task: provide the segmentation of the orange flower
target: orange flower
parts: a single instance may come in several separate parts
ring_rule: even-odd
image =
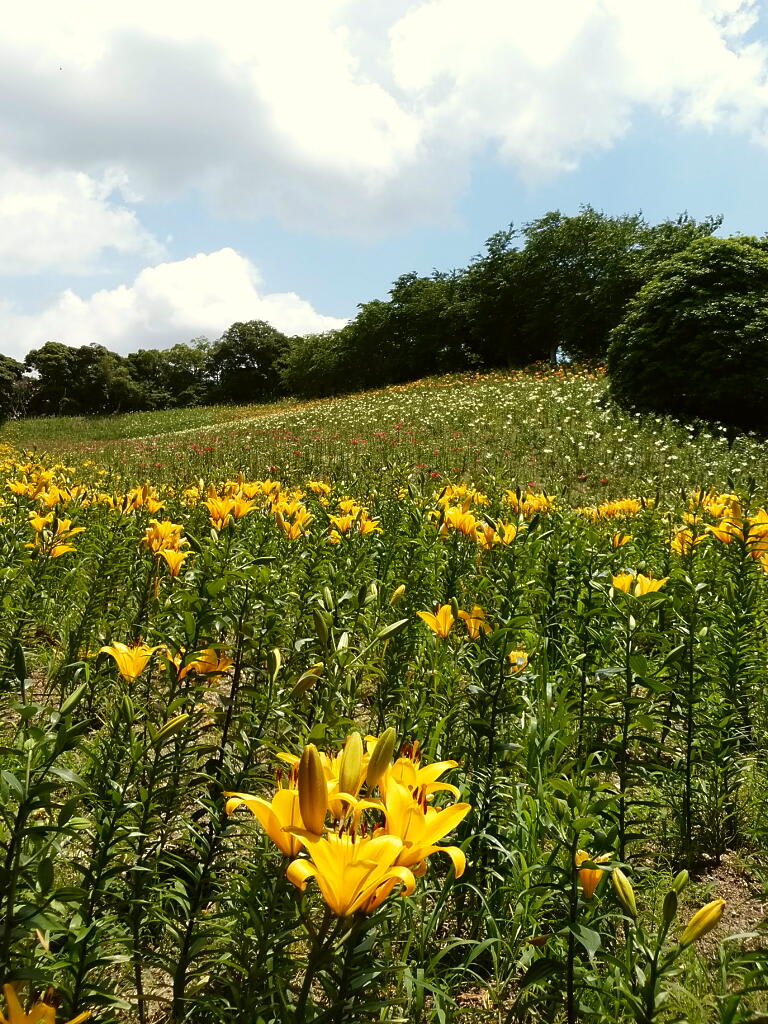
[[[584,899],[588,900],[592,899],[599,884],[607,872],[599,868],[582,868],[581,864],[588,862],[596,864],[609,862],[612,858],[612,854],[606,854],[593,858],[587,851],[577,850],[574,859],[578,872],[579,882],[581,886]]]
[[[522,672],[528,664],[528,654],[523,650],[512,650],[507,655],[507,660],[510,666],[510,671],[514,673]]]
[[[484,610],[478,605],[473,605],[471,612],[459,610],[458,614],[460,619],[465,623],[469,637],[474,640],[480,636],[481,632],[488,633],[492,632],[492,627],[486,620]]]
[[[445,639],[448,635],[456,621],[450,604],[441,605],[436,614],[424,611],[418,611],[417,614],[434,633],[440,638]]]

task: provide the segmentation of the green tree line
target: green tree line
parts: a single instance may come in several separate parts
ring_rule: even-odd
[[[261,320],[232,324],[215,343],[201,337],[163,350],[142,349],[123,357],[94,342],[73,348],[51,340],[28,354],[23,363],[0,355],[0,417],[99,414],[208,404],[257,402],[288,394],[310,398],[388,385],[442,372],[521,366],[562,353],[575,360],[604,361],[612,330],[619,325],[630,302],[667,261],[718,230],[720,218],[693,219],[686,214],[651,226],[640,214],[610,217],[586,205],[573,217],[554,211],[519,228],[512,226],[493,235],[467,267],[425,276],[406,272],[393,283],[388,299],[363,302],[353,320],[336,331],[290,338]]]

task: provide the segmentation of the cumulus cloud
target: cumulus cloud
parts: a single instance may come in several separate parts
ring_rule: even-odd
[[[19,161],[52,159],[78,169],[123,166],[136,190],[162,199],[195,189],[230,212],[279,215],[296,224],[353,231],[429,202],[434,189],[423,175],[420,121],[353,53],[340,2],[285,0],[280,4],[254,4],[249,0],[234,0],[214,12],[210,6],[138,1],[124,9],[84,2],[64,18],[59,4],[43,3],[51,18],[22,12],[13,32],[0,38],[0,137]]]
[[[21,162],[52,162],[61,169],[98,176],[105,166],[122,168],[134,189],[154,199],[193,193],[236,212],[275,215],[300,226],[356,234],[449,216],[457,194],[466,186],[472,158],[491,144],[512,170],[532,177],[568,171],[591,149],[610,146],[628,130],[639,108],[682,123],[736,129],[764,142],[768,93],[765,46],[750,38],[760,9],[756,0],[480,0],[284,0],[279,5],[233,0],[215,10],[206,4],[136,0],[126,8],[85,0],[74,6],[45,0],[14,11],[13,30],[0,37],[0,136],[9,155]]]
[[[759,143],[768,143],[768,57],[764,43],[754,38],[762,0],[475,0],[283,0],[278,4],[233,0],[219,7],[176,0],[137,0],[125,7],[84,0],[74,5],[44,0],[15,9],[12,28],[0,35],[0,137],[5,158],[38,178],[38,206],[52,189],[84,224],[82,251],[73,243],[72,263],[89,260],[110,233],[118,250],[148,244],[129,207],[100,191],[107,170],[121,173],[124,193],[156,202],[195,198],[234,217],[270,215],[296,227],[358,237],[412,227],[417,222],[446,222],[469,181],[473,160],[491,150],[515,173],[533,180],[566,172],[593,151],[616,144],[641,110],[684,124],[742,132]],[[29,246],[29,265],[42,265],[45,239]],[[16,190],[34,206],[32,186]],[[42,234],[53,229],[31,213]],[[54,238],[50,251],[66,249]]]
[[[460,0],[428,0],[407,12],[391,30],[393,71],[398,86],[419,102],[422,120],[434,138],[451,135],[469,151],[491,140],[502,158],[531,178],[572,169],[586,151],[610,145],[628,130],[635,112],[641,107],[684,124],[738,129],[758,139],[764,135],[768,110],[768,77],[765,46],[748,40],[758,9],[750,0],[558,0],[478,0],[470,6]]]
[[[82,172],[61,170],[49,172],[23,168],[4,162],[0,164],[0,273],[33,273],[54,268],[78,274],[92,271],[98,259],[107,253],[129,253],[151,258],[162,257],[162,247],[139,223],[134,212],[125,207],[117,194],[115,177],[106,173],[97,180]]]
[[[311,304],[294,293],[263,293],[260,273],[252,263],[229,247],[210,253],[202,253],[180,261],[163,263],[143,269],[131,284],[98,291],[86,299],[71,290],[64,291],[47,308],[36,314],[21,314],[8,303],[0,304],[0,352],[18,358],[49,339],[74,346],[96,342],[122,354],[143,347],[161,348],[202,335],[217,339],[232,322],[263,319],[288,335],[324,331],[340,326],[346,321],[316,313]]]

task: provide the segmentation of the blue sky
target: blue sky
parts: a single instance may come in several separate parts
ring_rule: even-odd
[[[399,273],[465,266],[493,232],[558,208],[571,214],[587,203],[612,214],[642,211],[651,223],[687,210],[693,217],[723,213],[725,233],[768,233],[768,0],[519,0],[284,0],[231,0],[222,13],[207,5],[135,3],[124,13],[84,0],[74,11],[44,0],[48,13],[22,11],[0,43],[0,352],[17,357],[48,339],[76,345],[96,341],[123,352],[221,334],[233,320],[266,319],[289,334],[325,330],[354,315],[357,303],[384,296]]]

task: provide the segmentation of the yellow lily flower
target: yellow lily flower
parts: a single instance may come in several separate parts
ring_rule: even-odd
[[[161,549],[157,554],[164,560],[172,577],[178,577],[185,560],[192,553],[188,551],[184,551],[168,549]]]
[[[233,666],[233,661],[225,655],[212,648],[207,648],[199,652],[196,658],[182,667],[177,666],[179,680],[183,679],[191,672],[207,677],[212,681],[225,673]],[[180,664],[182,656],[177,655]]]
[[[52,521],[55,513],[51,512],[45,516],[41,516],[36,513],[30,513],[29,524],[36,533],[41,533]]]
[[[155,519],[151,519],[141,543],[147,546],[154,555],[159,555],[164,550],[178,551],[181,545],[189,543],[182,538],[183,526],[167,520],[160,522]]]
[[[670,541],[670,548],[672,552],[679,556],[686,556],[692,554],[696,546],[702,542],[703,534],[696,535],[689,529],[685,528],[677,531]]]
[[[255,509],[257,506],[255,501],[247,499],[240,495],[235,495],[233,500],[232,515],[237,519],[241,518]]]
[[[208,509],[211,519],[212,524],[217,531],[221,531],[230,521],[235,502],[233,498],[229,497],[220,498],[214,494],[209,494],[208,498],[201,503]]]
[[[460,619],[465,623],[469,637],[474,640],[478,638],[482,632],[486,634],[492,632],[492,627],[486,620],[484,610],[478,605],[473,605],[471,612],[459,610],[458,614]]]
[[[361,535],[366,535],[375,532],[384,532],[380,526],[380,520],[373,519],[365,512],[361,512],[358,522],[358,530]]]
[[[398,855],[396,863],[406,867],[413,867],[417,875],[422,874],[426,868],[425,859],[433,853],[445,852],[451,859],[456,877],[460,877],[466,866],[466,857],[462,850],[455,846],[441,847],[434,845],[456,827],[471,810],[471,805],[464,803],[456,803],[440,809],[426,805],[426,797],[420,802],[414,799],[414,794],[406,787],[396,782],[390,781],[387,787],[385,812],[386,834],[394,835],[403,841],[403,848]]]
[[[649,593],[656,592],[662,588],[670,577],[665,577],[659,580],[640,574],[625,572],[612,577],[612,588],[639,598]]]
[[[299,837],[311,859],[296,859],[289,866],[285,876],[301,891],[305,891],[308,880],[314,878],[327,905],[336,916],[345,917],[359,911],[368,914],[378,907],[399,882],[403,887],[402,895],[411,894],[415,888],[415,875],[406,867],[395,863],[403,848],[403,842],[395,836],[387,835],[368,837],[346,833],[339,835],[331,833],[323,837],[307,832],[299,832]]]
[[[286,857],[297,857],[302,845],[297,837],[287,829],[305,829],[300,810],[298,790],[295,786],[295,771],[290,778],[294,784],[293,788],[278,788],[270,802],[251,794],[225,791],[224,796],[228,798],[225,807],[227,815],[231,814],[241,806],[245,806],[255,817],[272,841]]]
[[[746,534],[744,521],[739,517],[734,517],[728,518],[724,518],[715,526],[711,525],[707,525],[705,529],[723,543],[729,543],[735,539],[744,543]]]
[[[5,1015],[0,1011],[0,1024],[55,1024],[56,1008],[48,1000],[53,998],[52,990],[48,989],[42,999],[35,1002],[29,1011],[25,1012],[22,1008],[15,990],[11,984],[3,984],[6,1006]],[[90,1011],[85,1011],[69,1021],[67,1024],[79,1024],[91,1016]]]
[[[361,512],[362,506],[353,498],[346,498],[338,500],[338,510],[342,515],[346,516],[348,515],[353,518]]]
[[[629,573],[620,573],[612,577],[612,587],[625,593],[629,593],[631,587],[635,580],[634,574]]]
[[[121,504],[124,511],[134,511],[140,508],[145,508],[151,515],[161,510],[164,506],[164,502],[159,500],[155,491],[148,483],[141,487],[131,488],[124,497]]]
[[[436,615],[430,612],[418,611],[417,614],[434,633],[439,637],[445,639],[455,623],[455,619],[450,604],[446,604],[439,607]]]
[[[416,741],[409,756],[400,756],[383,774],[379,781],[379,789],[386,799],[389,783],[393,782],[403,786],[413,793],[422,792],[427,796],[438,791],[451,792],[457,799],[460,794],[459,789],[452,784],[438,781],[445,772],[459,765],[455,760],[447,760],[423,766],[420,764],[419,745]]]
[[[317,495],[324,496],[328,496],[331,491],[330,485],[323,481],[311,480],[307,482],[307,488]]]
[[[158,650],[157,646],[150,646],[139,644],[130,647],[116,640],[113,644],[101,647],[99,653],[108,653],[115,661],[120,675],[129,682],[139,677],[145,669],[154,652]]]
[[[479,529],[481,525],[475,516],[461,506],[450,507],[445,510],[444,521],[451,527],[464,535],[473,539],[477,539]]]
[[[608,862],[612,859],[612,854],[606,854],[593,858],[587,851],[577,850],[574,859],[578,872],[579,881],[585,901],[592,899],[599,884],[607,872],[598,868],[582,868],[581,864],[587,861],[597,864]]]
[[[50,558],[55,558],[77,549],[69,541],[75,536],[84,531],[85,527],[71,527],[71,519],[52,519],[48,517],[35,517],[30,519],[30,524],[35,532],[34,542],[25,544],[25,547],[33,549]],[[55,524],[53,530],[48,530],[47,525]]]
[[[653,501],[648,499],[628,498],[605,502],[599,505],[597,509],[598,518],[632,517],[636,515],[644,508],[652,507]]]
[[[536,514],[545,514],[551,511],[554,507],[553,499],[544,494],[527,491],[519,496],[516,491],[507,490],[503,500],[510,505],[515,513],[525,516]]]
[[[283,534],[290,540],[295,540],[305,535],[308,531],[308,526],[313,517],[304,506],[299,505],[290,513],[286,507],[275,510],[275,519]]]
[[[346,514],[347,515],[333,516],[329,516],[329,520],[333,525],[336,532],[342,535],[347,533],[351,530],[356,518],[356,515]]]
[[[515,673],[522,672],[526,667],[529,661],[527,652],[523,650],[512,650],[507,655],[507,660],[509,664],[511,672]]]
[[[49,558],[56,558],[68,553],[76,550],[75,546],[70,544],[55,544],[46,552]]]
[[[611,546],[614,548],[618,548],[627,544],[632,539],[629,535],[619,532],[615,532],[611,538]]]
[[[638,574],[634,589],[634,595],[637,597],[643,596],[647,594],[656,592],[662,588],[669,578],[668,576],[658,580],[651,577],[647,577],[642,574]]]
[[[66,489],[61,489],[53,484],[48,489],[41,492],[39,496],[39,500],[45,507],[53,509],[60,502],[65,502],[69,499],[69,495]]]
[[[518,533],[518,528],[515,524],[499,521],[496,525],[496,529],[494,537],[494,543],[506,546],[512,543],[515,539]]]

